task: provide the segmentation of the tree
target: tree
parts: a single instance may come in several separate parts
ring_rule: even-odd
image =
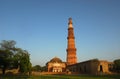
[[[120,59],[116,59],[115,61],[114,59],[114,67],[115,71],[120,72]]]
[[[13,40],[8,40],[10,41],[3,40],[0,44],[0,67],[2,70],[3,74],[5,74],[6,69],[11,68],[18,68],[19,67],[20,68],[20,72],[23,73],[30,72],[31,70],[30,55],[26,50],[22,50],[21,48],[16,48],[15,46],[16,42]]]
[[[18,51],[15,56],[15,61],[16,59],[19,65],[20,70],[18,70],[22,73],[26,73],[31,71],[31,67],[30,58],[30,54],[25,50],[23,50],[19,48]]]
[[[42,68],[41,66],[41,71],[44,72],[42,71],[47,71],[47,66],[43,66]]]
[[[3,40],[0,44],[0,49],[5,50],[7,50],[14,51],[15,49],[16,42],[13,40],[7,40],[9,41]]]
[[[41,66],[40,65],[36,65],[32,67],[32,71],[41,71]]]
[[[13,50],[14,52],[16,42],[12,40],[8,41],[4,40],[0,43],[0,68],[2,68],[2,73],[5,74],[6,69],[11,67],[13,62],[12,59],[13,61],[12,57],[13,59]]]
[[[39,72],[47,71],[47,67],[46,66],[42,66],[42,68],[40,65],[36,65],[32,67],[32,71],[41,71]]]
[[[11,59],[10,59],[9,55],[9,51],[1,50],[0,51],[0,68],[2,68],[2,73],[5,74],[5,70],[9,67]]]

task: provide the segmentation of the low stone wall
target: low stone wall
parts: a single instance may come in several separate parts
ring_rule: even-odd
[[[58,74],[60,75],[64,74],[68,74],[65,72],[32,72],[31,76],[32,75],[51,75]]]
[[[9,70],[7,70],[6,69],[5,74],[18,74],[19,72],[19,70],[17,69],[13,69]],[[0,68],[0,74],[2,74],[2,70]]]

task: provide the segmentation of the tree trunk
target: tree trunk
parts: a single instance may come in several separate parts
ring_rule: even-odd
[[[6,68],[4,67],[3,66],[2,73],[4,76],[5,72]]]

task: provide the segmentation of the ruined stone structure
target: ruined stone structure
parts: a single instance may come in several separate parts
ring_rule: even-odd
[[[69,69],[69,71],[74,72],[76,72],[80,74],[102,74],[100,73],[105,74],[109,74],[110,73],[109,69],[110,69],[112,65],[113,67],[113,63],[107,62],[109,61],[95,59],[91,59],[93,60],[90,60],[82,62],[67,66],[67,69]]]
[[[67,36],[68,43],[66,51],[67,51],[67,65],[70,65],[78,63],[77,62],[76,52],[75,41],[74,33],[74,29],[72,23],[73,25],[72,20],[72,18],[69,18],[68,29],[68,38]]]
[[[65,72],[66,68],[66,63],[65,62],[61,62],[63,61],[59,58],[55,57],[54,58],[50,60],[47,64],[48,72]]]

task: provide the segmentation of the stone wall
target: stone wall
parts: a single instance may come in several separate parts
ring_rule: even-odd
[[[106,73],[109,73],[108,62],[104,60],[101,60],[98,68],[98,71]]]

